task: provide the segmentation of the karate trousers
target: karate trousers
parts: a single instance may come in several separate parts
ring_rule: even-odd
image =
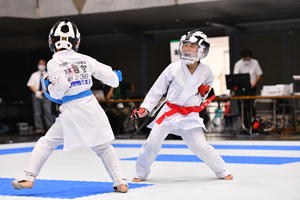
[[[223,160],[213,147],[207,143],[205,136],[201,127],[190,129],[191,130],[181,131],[179,134],[187,145],[190,150],[194,153],[215,173],[218,178],[223,178],[230,174],[225,168],[225,163]],[[171,126],[162,124],[160,125],[155,125],[151,131],[145,143],[142,147],[136,163],[136,178],[146,179],[151,170],[151,166],[160,150],[162,144],[164,140],[168,135],[171,131]]]
[[[63,136],[61,124],[59,122],[55,122],[51,128],[48,131],[45,136],[41,137],[36,143],[32,152],[31,157],[29,161],[28,167],[24,170],[26,175],[26,180],[33,181],[35,180],[44,164],[55,148],[59,145],[63,144]],[[122,177],[123,173],[121,169],[120,162],[112,145],[108,142],[97,146],[91,147],[91,148],[102,161],[106,169],[114,183],[113,182],[113,187],[117,186],[121,184],[127,184],[126,180],[123,176]]]

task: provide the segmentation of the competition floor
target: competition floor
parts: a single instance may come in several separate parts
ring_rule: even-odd
[[[64,152],[60,148],[54,152],[45,165],[34,188],[18,191],[11,188],[10,181],[15,177],[21,177],[30,155],[34,143],[4,144],[0,146],[0,200],[29,200],[46,199],[50,200],[59,199],[95,200],[99,199],[118,200],[169,200],[189,200],[193,199],[214,200],[252,200],[256,199],[263,200],[300,200],[300,141],[208,141],[214,146],[224,159],[227,164],[227,168],[231,171],[235,179],[231,181],[216,179],[211,170],[200,160],[193,155],[181,141],[166,141],[162,147],[160,154],[152,167],[152,171],[147,182],[140,184],[130,183],[130,190],[128,194],[112,193],[112,183],[99,159],[89,149],[80,149],[70,152]],[[113,142],[125,172],[130,181],[134,175],[135,159],[144,140],[121,140]]]

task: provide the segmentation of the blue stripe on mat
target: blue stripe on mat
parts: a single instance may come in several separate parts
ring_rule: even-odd
[[[248,150],[283,150],[296,151],[300,151],[300,146],[296,146],[270,145],[211,145],[216,149],[227,149]],[[21,148],[18,148],[0,149],[0,155],[10,154],[31,152],[33,149],[33,147],[25,147]],[[119,148],[139,148],[143,145],[141,144],[113,144],[114,147]],[[186,149],[187,147],[188,146],[181,144],[164,144],[163,143],[162,148]],[[61,145],[55,149],[59,150],[57,149],[61,149],[64,147]]]
[[[32,152],[33,148],[34,147],[24,147],[22,148],[16,148],[4,149],[0,149],[0,155],[11,154],[19,153],[23,153]],[[61,149],[64,147],[61,145],[57,147],[56,150]]]
[[[54,180],[42,180],[38,179],[35,183],[33,189],[16,190],[12,188],[11,183],[13,179],[9,178],[0,178],[0,195],[12,196],[29,197],[33,197],[56,198],[61,198],[70,199],[100,194],[113,192],[112,183],[110,182],[101,182],[79,181]],[[130,189],[148,186],[154,185],[152,184],[139,184],[129,183],[129,187]]]
[[[231,149],[250,150],[287,150],[300,151],[300,146],[292,146],[274,145],[211,145],[216,149]],[[139,148],[143,145],[139,144],[113,144],[114,147],[123,148]],[[187,146],[182,144],[164,144],[163,143],[162,148],[181,148],[179,149],[187,148]]]
[[[288,164],[286,163],[300,162],[300,157],[273,157],[253,156],[221,156],[224,160],[226,163],[247,164],[260,164],[273,165]],[[156,161],[178,162],[204,162],[197,157],[198,156],[192,155],[183,155],[165,154],[161,154],[157,156]],[[138,158],[134,157],[130,157],[132,158],[125,158],[120,160],[135,160]]]

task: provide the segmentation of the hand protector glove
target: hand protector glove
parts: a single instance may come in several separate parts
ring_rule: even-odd
[[[202,84],[198,89],[199,94],[203,97],[210,91],[210,86],[208,85],[204,85]]]
[[[46,98],[51,101],[58,104],[62,104],[62,101],[59,99],[52,98],[49,93],[48,88],[50,84],[52,84],[49,80],[47,76],[45,79],[42,77],[41,76],[41,81],[43,92]]]
[[[143,108],[137,108],[139,109],[134,109],[130,117],[133,119],[136,119],[146,117],[148,114],[149,113],[147,109]]]
[[[122,75],[122,71],[120,70],[115,70],[113,71],[117,74],[119,82],[121,82],[123,79]]]

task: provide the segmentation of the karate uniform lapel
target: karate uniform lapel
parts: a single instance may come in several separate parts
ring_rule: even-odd
[[[191,95],[195,95],[198,87],[202,84],[199,84],[204,81],[204,77],[201,69],[201,62],[198,66],[193,74],[192,75],[186,65],[182,62],[182,66],[185,75],[187,79],[187,81],[180,95],[179,94],[178,103],[179,101],[182,106],[191,96]]]

